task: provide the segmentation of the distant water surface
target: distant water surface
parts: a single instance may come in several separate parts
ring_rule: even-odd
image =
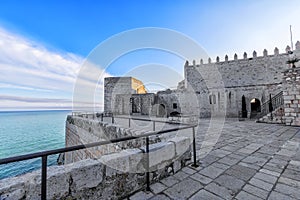
[[[31,153],[63,147],[65,146],[65,122],[67,114],[71,113],[71,111],[27,111],[25,112],[0,112],[0,159],[3,158]],[[41,168],[41,158],[29,160],[4,165],[0,165],[0,179],[21,174]],[[48,156],[48,165],[55,165],[58,155]]]

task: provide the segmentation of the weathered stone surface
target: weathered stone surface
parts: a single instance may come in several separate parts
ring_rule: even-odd
[[[226,199],[232,199],[235,195],[235,193],[229,189],[219,185],[213,182],[211,183],[205,187],[205,189],[215,194],[217,194],[217,195]]]
[[[166,178],[162,180],[161,179],[161,183],[162,183],[167,186],[169,187],[179,182],[179,179],[176,178],[172,176]]]
[[[232,176],[226,175],[222,175],[220,176],[216,179],[214,181],[220,185],[221,185],[227,188],[236,193],[242,188],[245,183],[245,182],[240,179],[238,179]]]
[[[146,200],[151,198],[152,196],[153,198],[153,194],[149,192],[148,193],[141,191],[137,193],[130,197],[130,200]]]
[[[272,184],[265,182],[259,179],[253,178],[248,182],[251,184],[255,186],[256,187],[263,189],[267,191],[271,191],[271,190],[273,186]]]
[[[289,195],[290,196],[294,198],[299,198],[300,196],[300,192],[299,188],[295,188],[284,184],[278,183],[277,185],[276,183],[275,191],[277,191],[283,194]]]
[[[4,179],[0,180],[0,199],[21,199],[25,197],[25,185],[26,179],[25,179],[21,176],[19,177],[15,177],[7,179]]]
[[[225,172],[227,174],[235,177],[245,181],[249,180],[256,172],[256,171],[257,170],[253,169],[240,165],[235,165],[233,166]]]
[[[217,177],[225,171],[223,170],[222,169],[211,166],[210,166],[208,167],[207,167],[200,171],[199,173],[213,179]]]
[[[200,182],[201,184],[206,185],[212,181],[212,179],[204,176],[198,173],[195,174],[193,174],[193,175],[189,177],[195,180]]]
[[[152,192],[156,194],[160,193],[161,192],[167,188],[166,186],[158,182],[153,184],[150,186]]]
[[[71,188],[74,193],[77,191],[95,187],[99,185],[103,180],[103,172],[104,168],[102,163],[96,160],[83,160],[72,164],[72,168],[70,172],[71,178],[72,176],[72,181]]]
[[[239,193],[236,197],[236,199],[241,200],[246,200],[244,199],[251,200],[261,200],[263,199],[248,193],[244,191],[242,191],[240,192]]]
[[[249,184],[246,184],[243,188],[243,190],[250,194],[254,195],[263,199],[267,199],[268,195],[268,191],[266,191],[264,190]]]
[[[259,173],[255,174],[254,178],[256,178],[272,184],[275,184],[278,178],[279,177],[277,177],[263,173]]]
[[[165,194],[174,199],[186,199],[192,196],[196,191],[200,190],[203,186],[198,182],[192,179],[188,178],[174,185],[168,189],[164,191]]]
[[[293,200],[295,199],[287,195],[274,191],[272,191],[268,199],[271,200]]]
[[[202,189],[190,198],[192,200],[206,199],[209,200],[221,200],[223,199],[219,197],[203,189]]]
[[[174,137],[176,138],[172,138],[168,141],[176,143],[175,144],[175,148],[176,156],[180,156],[184,153],[189,150],[191,141],[190,140],[189,138],[185,137]]]

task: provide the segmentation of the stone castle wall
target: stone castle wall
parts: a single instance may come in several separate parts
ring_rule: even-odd
[[[104,79],[104,112],[111,113],[113,113],[120,112],[119,108],[115,106],[120,104],[124,107],[128,106],[128,101],[123,101],[119,102],[119,100],[116,96],[120,94],[146,94],[147,92],[145,88],[145,87],[141,81],[135,78],[131,77],[108,77]]]
[[[201,59],[200,64],[198,64],[194,61],[192,65],[187,62],[185,66],[185,72],[187,83],[191,86],[186,86],[189,90],[193,90],[199,97],[200,105],[200,109],[203,116],[210,116],[213,110],[215,114],[225,112],[227,117],[238,117],[239,111],[242,111],[242,96],[244,95],[246,99],[246,103],[247,111],[250,112],[251,108],[250,101],[255,98],[259,100],[262,103],[268,99],[269,93],[273,96],[282,91],[282,72],[290,67],[286,63],[290,56],[288,53],[279,54],[278,48],[276,48],[273,55],[268,55],[266,49],[261,57],[258,57],[255,51],[252,58],[248,58],[246,53],[242,59],[238,59],[236,54],[234,60],[228,60],[227,56],[225,57],[225,61],[220,62],[219,58],[217,58],[215,63],[212,63],[210,59],[205,65]],[[218,71],[222,78],[220,80],[216,74]],[[224,88],[219,87],[223,84]],[[214,101],[210,101],[211,98]]]

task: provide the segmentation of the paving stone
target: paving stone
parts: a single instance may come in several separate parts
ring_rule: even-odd
[[[299,161],[295,161],[294,160],[290,161],[290,162],[287,167],[287,169],[295,170],[296,171],[300,172],[300,163],[299,165],[300,162]]]
[[[242,155],[234,153],[228,155],[230,158],[234,158],[238,160],[241,160],[245,158],[246,156],[247,155]]]
[[[255,169],[251,169],[251,168],[240,165],[235,165],[233,166],[225,172],[225,173],[236,177],[245,181],[249,180],[256,172],[256,170]]]
[[[229,189],[219,185],[220,184],[218,184],[214,182],[211,183],[205,187],[205,190],[207,190],[223,198],[228,199],[232,199],[234,197],[235,193]]]
[[[171,198],[176,199],[186,199],[188,198],[198,191],[204,187],[198,182],[192,179],[188,178],[187,178],[164,191],[165,194]]]
[[[201,199],[206,200],[221,200],[223,199],[219,197],[214,194],[211,193],[203,189],[201,190],[191,197],[190,200],[197,200]]]
[[[149,200],[169,200],[170,198],[163,194],[158,194],[160,195],[156,195]]]
[[[242,192],[239,192],[237,196],[235,198],[239,200],[262,200],[262,199],[258,197],[248,193],[244,191],[240,191]]]
[[[143,191],[141,191],[137,193],[130,197],[130,200],[144,200],[149,199],[154,196],[153,195],[151,192],[149,192],[147,193]]]
[[[205,176],[201,174],[198,173],[194,174],[191,176],[189,177],[195,180],[200,182],[201,184],[206,185],[212,181],[212,179]]]
[[[205,168],[199,172],[199,173],[211,178],[214,179],[220,175],[220,174],[224,172],[224,170],[219,168],[217,168],[213,166],[209,166]]]
[[[205,167],[206,167],[215,162],[218,160],[219,160],[219,158],[215,156],[211,155],[207,155],[206,157],[200,160],[200,166]]]
[[[230,168],[230,166],[222,163],[216,162],[210,165],[221,169],[226,170]]]
[[[173,175],[174,177],[180,180],[182,180],[189,176],[190,175],[182,171],[180,171]]]
[[[229,151],[224,150],[220,149],[215,149],[217,150],[212,151],[210,154],[215,156],[221,158],[227,155],[231,154],[231,152]]]
[[[300,181],[300,173],[297,171],[289,169],[287,169],[283,172],[282,176],[285,177],[290,178],[295,180]]]
[[[248,163],[255,164],[259,166],[263,166],[267,161],[267,160],[268,159],[259,157],[255,156],[251,156],[253,155],[249,156],[242,160],[243,162]]]
[[[288,195],[295,198],[300,198],[300,192],[299,188],[295,188],[284,184],[278,183],[277,185],[276,183],[275,191],[277,191],[284,194]]]
[[[248,182],[251,184],[259,188],[261,188],[267,191],[271,191],[271,190],[273,186],[272,184],[265,182],[259,179],[253,178]]]
[[[295,199],[291,197],[281,193],[274,191],[272,191],[268,199],[269,200],[293,200]]]
[[[228,165],[232,166],[233,165],[234,165],[240,161],[239,159],[234,158],[227,156],[223,158],[218,161],[218,162]]]
[[[239,162],[238,164],[243,166],[257,170],[258,170],[262,167],[256,165],[242,162]]]
[[[227,145],[221,148],[224,150],[225,150],[233,152],[238,150],[239,149],[241,148],[239,146],[231,145]]]
[[[151,191],[155,194],[157,194],[161,192],[167,188],[166,186],[158,182],[153,184],[150,186]]]
[[[273,169],[276,168],[280,169],[275,171],[281,173],[280,172],[286,167],[287,163],[286,160],[285,162],[279,163],[277,163],[269,162],[264,165],[264,168],[268,167],[273,170],[270,171],[274,171]]]
[[[278,181],[280,183],[282,183],[290,186],[295,187],[300,189],[300,181],[295,180],[288,178],[284,177],[280,177]]]
[[[225,175],[222,175],[215,179],[214,182],[218,183],[218,184],[223,186],[231,190],[236,193],[242,188],[245,183],[244,181],[235,177],[224,174]]]
[[[281,176],[280,175],[280,173],[276,172],[266,169],[261,169],[260,172],[271,175],[277,177]]]
[[[274,172],[278,174],[281,174],[283,170],[283,168],[280,168],[272,166],[268,164],[267,164],[263,166],[263,169],[268,170]]]
[[[196,173],[197,171],[189,167],[185,167],[181,170],[184,172],[191,175],[192,174]]]
[[[169,187],[179,182],[179,180],[172,176],[171,176],[169,177],[168,177],[164,179],[163,178],[160,182]]]
[[[279,177],[277,177],[267,174],[260,172],[258,173],[256,173],[254,177],[255,178],[259,179],[272,184],[275,184],[278,178]]]
[[[256,149],[253,149],[243,148],[237,151],[248,155],[249,155],[256,151]]]
[[[268,191],[262,189],[249,184],[246,184],[243,189],[245,191],[250,194],[252,194],[261,198],[266,199],[267,199],[268,195]]]

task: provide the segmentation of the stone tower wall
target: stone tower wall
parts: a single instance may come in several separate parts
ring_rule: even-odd
[[[226,117],[237,117],[242,108],[242,96],[245,95],[247,111],[251,112],[251,107],[250,103],[251,99],[257,98],[262,103],[268,100],[269,94],[274,95],[282,91],[282,72],[290,67],[285,63],[290,57],[289,53],[280,54],[276,47],[273,55],[268,55],[266,49],[263,53],[263,56],[257,57],[255,50],[253,53],[253,57],[249,58],[245,52],[243,59],[238,59],[236,54],[233,60],[228,60],[227,56],[225,57],[225,61],[220,62],[220,60],[217,56],[216,62],[212,63],[210,58],[205,65],[201,59],[198,65],[194,60],[192,66],[187,62],[185,66],[185,72],[187,83],[191,86],[185,86],[189,89],[194,91],[199,97],[201,116],[209,116],[213,111],[216,114],[226,111]],[[217,69],[223,80],[218,79],[214,69]],[[215,86],[219,86],[222,82],[224,85],[224,89]],[[210,83],[206,85],[206,79]],[[211,97],[214,101],[210,101]]]

